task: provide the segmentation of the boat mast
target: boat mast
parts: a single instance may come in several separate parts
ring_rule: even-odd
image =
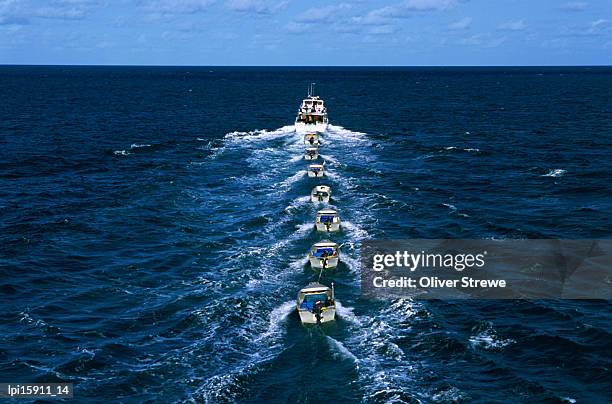
[[[332,281],[331,285],[332,293],[332,300],[335,301],[335,295],[334,284]]]
[[[312,82],[314,83],[310,83],[308,90],[308,97],[312,97],[314,94],[314,87],[316,83]]]

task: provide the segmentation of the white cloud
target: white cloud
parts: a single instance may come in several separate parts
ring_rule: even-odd
[[[567,11],[583,11],[588,7],[588,3],[587,2],[577,1],[572,1],[574,2],[569,2],[565,3],[560,6],[561,9]]]
[[[463,38],[457,42],[462,45],[472,46],[476,46],[484,48],[493,48],[497,47],[507,41],[507,37],[495,37],[490,34],[486,33],[487,34],[476,34],[469,37]]]
[[[499,30],[508,31],[520,31],[525,30],[527,26],[526,25],[524,21],[525,20],[518,20],[514,21],[508,21],[501,24],[498,27]]]
[[[297,17],[297,21],[305,23],[318,23],[329,22],[343,18],[343,13],[352,7],[346,3],[341,3],[336,5],[314,8],[312,8],[304,12]]]
[[[387,35],[396,33],[398,31],[397,27],[396,27],[392,25],[379,25],[381,26],[376,26],[369,28],[366,32],[367,34],[374,35]]]
[[[372,10],[363,16],[353,17],[353,22],[366,25],[383,25],[388,24],[390,20],[406,18],[413,16],[415,12],[437,11],[450,9],[457,5],[457,0],[406,0],[401,3]]]
[[[449,9],[453,7],[457,4],[457,0],[407,0],[404,2],[404,6],[406,9],[418,11],[441,10]]]
[[[302,34],[307,32],[312,29],[314,29],[314,24],[307,23],[303,23],[289,22],[285,27],[285,28],[289,33],[296,34]]]
[[[0,25],[23,25],[28,23],[27,19],[23,16],[19,7],[20,3],[16,0],[0,0]]]
[[[56,19],[75,20],[82,19],[89,15],[95,8],[103,4],[97,0],[52,0],[48,6],[38,8],[33,10],[33,16],[43,18]]]
[[[279,1],[253,0],[227,0],[226,4],[228,8],[234,11],[246,13],[265,14],[272,14],[281,10],[285,8],[289,4],[289,0]]]
[[[180,14],[192,14],[206,11],[214,2],[214,0],[146,0],[141,2],[141,4],[145,10],[154,16],[160,16]]]
[[[448,29],[453,30],[464,30],[470,27],[470,26],[472,22],[472,18],[468,17],[465,17],[448,25]]]
[[[610,27],[610,23],[611,22],[606,19],[599,19],[590,23],[590,25],[586,32],[588,34],[592,34],[596,35],[601,33],[606,30]]]

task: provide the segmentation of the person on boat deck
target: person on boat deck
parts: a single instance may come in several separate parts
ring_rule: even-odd
[[[321,253],[322,261],[322,265],[323,269],[326,269],[328,261],[328,258],[329,254],[327,250],[324,250],[322,254]]]
[[[310,137],[309,140],[310,144],[313,145],[314,143],[314,137]]]
[[[323,307],[324,305],[322,301],[321,300],[317,300],[313,306],[313,313],[320,315]]]

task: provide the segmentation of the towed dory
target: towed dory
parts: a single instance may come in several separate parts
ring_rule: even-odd
[[[329,269],[337,267],[339,260],[339,249],[338,244],[329,240],[324,240],[313,245],[308,256],[312,269]]]
[[[319,178],[324,176],[324,166],[321,164],[312,164],[308,166],[308,177],[315,178]]]
[[[335,311],[336,313],[333,283],[331,288],[319,283],[310,283],[299,291],[297,298],[297,308],[302,324],[319,324],[335,320]]]
[[[318,210],[315,221],[316,230],[321,231],[332,232],[340,230],[340,219],[338,214],[335,210],[331,209]]]
[[[312,202],[317,203],[315,202],[320,202],[329,203],[331,195],[331,187],[324,185],[319,185],[315,187],[314,187],[312,191],[311,192],[310,198]]]
[[[304,157],[307,160],[316,160],[318,157],[319,156],[317,148],[308,148],[305,150]]]

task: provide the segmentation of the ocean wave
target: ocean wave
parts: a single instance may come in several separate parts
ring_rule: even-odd
[[[324,135],[324,138],[327,138],[342,142],[349,142],[370,143],[366,133],[354,131],[352,131],[341,126],[332,125],[328,125],[328,128]]]
[[[347,348],[339,341],[327,335],[326,337],[331,346],[338,355],[335,355],[341,359],[346,358],[353,361],[358,368],[359,359]]]
[[[546,177],[559,177],[563,176],[566,172],[566,170],[562,169],[551,169],[545,174],[541,175],[541,176]]]
[[[257,130],[245,132],[237,131],[231,132],[225,135],[225,139],[233,143],[245,141],[248,142],[254,142],[272,140],[291,134],[295,134],[295,127],[292,125],[288,125],[271,131],[265,130]]]
[[[131,144],[130,148],[132,149],[148,147],[152,147],[151,146],[150,144]]]
[[[447,146],[449,147],[444,147],[444,150],[450,151],[453,150],[469,152],[480,152],[480,149],[476,148],[464,148],[453,146]]]
[[[469,337],[469,342],[471,347],[476,349],[491,350],[500,350],[509,345],[516,342],[515,340],[509,338],[505,339],[499,336],[490,324],[487,324],[484,329],[475,335]]]
[[[341,225],[343,227],[348,231],[353,238],[353,241],[360,241],[369,238],[370,236],[368,232],[352,222],[346,220],[342,220]]]

